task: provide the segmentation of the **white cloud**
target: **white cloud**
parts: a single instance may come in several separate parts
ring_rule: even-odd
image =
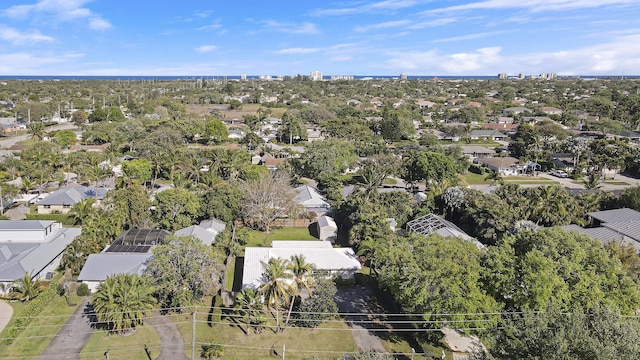
[[[490,32],[476,33],[465,35],[445,38],[433,40],[432,42],[437,43],[451,42],[471,40],[502,34],[509,32],[507,31],[496,31],[494,32]]]
[[[409,28],[414,29],[420,29],[428,27],[434,27],[447,25],[459,21],[458,18],[450,17],[452,18],[441,18],[434,20],[417,23],[409,27]]]
[[[195,13],[196,17],[202,18],[206,18],[210,16],[213,12],[212,10],[207,10],[205,11],[200,11]]]
[[[79,20],[86,20],[89,28],[93,30],[106,30],[113,26],[99,15],[84,7],[83,6],[92,0],[41,0],[31,5],[18,5],[7,8],[3,11],[3,15],[14,18],[24,18],[35,19],[40,18],[50,22],[67,22]]]
[[[209,31],[218,30],[222,28],[222,25],[217,23],[213,24],[207,25],[197,28],[197,30],[204,31]]]
[[[390,59],[384,64],[384,68],[391,71],[406,70],[412,70],[419,74],[452,75],[490,75],[504,72],[514,74],[524,71],[532,74],[553,72],[562,75],[612,75],[624,73],[640,73],[640,47],[629,45],[640,43],[640,33],[624,36],[614,39],[609,42],[594,45],[554,52],[535,52],[524,54],[504,55],[500,47],[482,48],[467,52],[446,53],[436,49],[420,52],[397,52],[390,54]]]
[[[50,42],[55,40],[49,36],[43,35],[36,31],[29,33],[22,33],[13,28],[5,27],[0,25],[0,39],[10,42],[14,44],[21,44],[35,42]]]
[[[383,12],[408,8],[425,3],[429,2],[431,1],[409,0],[386,0],[369,4],[350,7],[335,8],[327,9],[317,9],[310,12],[309,14],[313,16],[335,16],[359,14],[377,12]]]
[[[80,53],[46,54],[12,53],[9,54],[0,54],[0,73],[5,74],[37,75],[46,74],[57,75],[60,71],[54,71],[46,66],[55,65],[57,69],[60,65],[73,63],[77,59],[85,56]]]
[[[470,10],[486,10],[509,9],[527,9],[532,12],[555,11],[559,11],[579,9],[600,7],[612,5],[629,5],[637,4],[637,0],[521,0],[517,1],[509,0],[487,0],[445,7],[424,12],[424,14],[447,12],[452,12]]]
[[[111,28],[113,26],[109,22],[99,17],[95,17],[90,19],[88,25],[90,29],[95,30],[106,30]]]
[[[263,24],[266,30],[275,31],[286,33],[301,34],[316,34],[320,32],[316,25],[312,23],[308,22],[298,23],[286,23],[270,20],[264,20],[259,23]]]
[[[203,45],[196,48],[195,49],[196,52],[202,53],[206,53],[211,52],[216,50],[218,48],[214,45]]]
[[[297,47],[295,48],[287,48],[276,51],[276,54],[310,54],[319,52],[323,50],[322,48],[311,48]]]
[[[357,32],[367,32],[373,30],[386,29],[400,27],[408,25],[412,22],[408,20],[399,20],[397,21],[392,21],[384,22],[376,24],[361,26],[357,26],[354,30]]]

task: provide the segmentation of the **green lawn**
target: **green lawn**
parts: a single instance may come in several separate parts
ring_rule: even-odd
[[[339,357],[340,353],[356,352],[357,348],[354,342],[347,324],[342,320],[320,324],[319,329],[289,328],[275,335],[271,329],[265,329],[262,334],[253,334],[248,336],[239,328],[235,325],[229,325],[229,318],[220,319],[213,316],[215,324],[207,325],[208,314],[204,312],[197,317],[196,332],[196,355],[199,355],[202,345],[212,343],[224,345],[224,359],[257,359],[270,358],[270,349],[274,349],[281,355],[283,344],[286,348],[286,359],[304,359],[313,354],[308,351],[333,351],[337,353],[320,355],[322,359]],[[183,336],[185,343],[185,353],[190,359],[191,353],[192,326],[190,314],[183,314],[174,318]],[[275,325],[272,318],[269,314],[270,325]]]
[[[620,185],[625,186],[629,185],[628,183],[623,181],[618,181],[613,180],[609,181],[604,181],[605,184],[616,185]]]
[[[0,341],[0,358],[31,359],[35,358],[45,350],[49,343],[61,328],[68,318],[75,310],[77,306],[68,306],[64,297],[56,296],[51,302],[49,306],[44,308],[40,314],[29,325],[9,347],[2,341]],[[14,310],[14,317],[25,305],[20,302],[10,302]],[[70,302],[74,304],[79,304],[82,299],[73,294],[70,298]],[[13,319],[4,331],[0,333],[0,337],[6,336],[7,330],[12,324]]]
[[[232,292],[235,275],[235,267],[236,259],[235,257],[231,257],[226,267],[226,280],[224,286],[224,290],[231,291]]]
[[[109,360],[116,360],[120,359],[127,360],[148,360],[144,347],[146,344],[150,352],[151,358],[155,358],[159,356],[161,343],[158,335],[154,328],[148,325],[144,325],[137,328],[135,334],[128,336],[123,336],[115,334],[110,334],[104,330],[98,330],[94,332],[80,354],[80,359],[103,359],[105,351],[109,350]]]
[[[251,247],[270,247],[273,240],[319,240],[310,234],[308,228],[304,227],[296,228],[298,227],[284,227],[282,228],[272,228],[269,234],[254,230],[250,230],[249,235],[249,240],[246,246]]]
[[[383,182],[383,185],[394,185],[398,184],[398,181],[396,179],[390,178],[385,178]]]
[[[559,182],[555,180],[544,177],[517,176],[516,176],[507,176],[503,178],[505,183],[524,184],[536,184],[545,185],[558,184]],[[486,175],[482,175],[469,172],[469,173],[463,176],[468,185],[490,185],[492,181],[484,179]]]

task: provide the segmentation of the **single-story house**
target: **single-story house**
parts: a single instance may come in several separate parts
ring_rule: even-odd
[[[319,240],[329,241],[332,243],[336,243],[338,227],[333,218],[325,215],[318,217],[317,226]]]
[[[29,273],[33,279],[51,279],[58,267],[64,250],[81,232],[81,228],[65,228],[59,223],[53,221],[25,220],[18,221],[2,220],[0,224],[0,283],[7,285]]]
[[[495,156],[495,151],[482,146],[472,145],[463,145],[461,147],[463,155],[467,155],[471,159],[486,158]]]
[[[525,107],[510,107],[502,110],[503,117],[504,116],[510,116],[528,112],[529,113],[533,112],[532,111],[532,110]]]
[[[353,279],[356,272],[362,267],[359,260],[352,248],[333,248],[331,243],[327,241],[272,241],[272,248],[260,247],[249,247],[245,248],[244,264],[242,276],[242,288],[248,288],[257,289],[266,281],[263,276],[263,267],[262,263],[266,263],[272,258],[290,259],[294,255],[301,255],[305,257],[306,262],[314,265],[316,269],[316,273],[334,277],[339,277],[345,279]]]
[[[201,240],[203,244],[208,245],[212,245],[215,241],[217,235],[224,231],[226,227],[226,223],[216,219],[211,219],[203,221],[198,225],[193,225],[176,231],[175,234],[177,236],[194,236]]]
[[[490,169],[503,175],[516,175],[519,173],[517,165],[519,161],[517,158],[510,157],[492,157],[488,158],[476,159],[475,162]]]
[[[477,246],[478,248],[483,249],[484,245],[472,237],[467,234],[457,226],[449,221],[434,214],[429,214],[422,217],[407,222],[406,229],[409,232],[427,236],[433,234],[437,234],[443,237],[456,237],[470,242]]]
[[[560,115],[564,112],[560,109],[555,107],[543,107],[541,111],[548,115]]]
[[[24,130],[28,129],[27,128],[25,124],[17,123],[0,123],[0,127],[2,127],[3,131],[8,134],[13,133]]]
[[[165,243],[165,238],[171,234],[167,230],[149,229],[129,229],[122,233],[113,243],[108,246],[99,254],[90,254],[77,279],[78,282],[87,284],[92,293],[97,290],[99,284],[103,282],[108,276],[119,274],[142,274],[146,268],[146,264],[152,256],[152,249],[157,245]]]
[[[314,212],[319,215],[323,215],[330,211],[330,204],[327,202],[325,197],[320,194],[318,190],[314,188],[307,185],[302,185],[293,189],[296,194],[294,198],[294,202],[303,207],[306,212]]]
[[[622,208],[588,213],[591,220],[591,225],[587,228],[583,228],[577,225],[573,225],[561,226],[562,229],[570,231],[576,231],[587,235],[605,244],[611,242],[620,242],[620,243],[633,246],[638,251],[640,251],[640,212],[627,208]]]
[[[55,191],[45,198],[37,202],[37,210],[39,214],[44,214],[59,213],[64,214],[69,213],[74,205],[87,198],[96,198],[96,204],[102,200],[110,189],[101,187],[73,186],[75,187],[63,188]]]
[[[471,140],[487,139],[492,140],[503,140],[509,137],[503,133],[500,132],[500,131],[488,129],[489,130],[479,129],[475,129],[477,130],[472,130],[469,136]]]

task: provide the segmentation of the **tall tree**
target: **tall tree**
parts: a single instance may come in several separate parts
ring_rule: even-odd
[[[244,194],[241,207],[241,212],[245,219],[252,221],[260,228],[266,232],[269,233],[271,223],[276,219],[290,214],[294,208],[294,193],[290,185],[290,179],[286,173],[278,171],[265,174],[261,174],[257,180],[248,180],[241,183],[241,188]]]
[[[143,319],[149,310],[151,310],[156,302],[156,300],[153,296],[154,288],[150,286],[146,278],[133,274],[119,274],[109,276],[103,283],[99,285],[97,292],[93,296],[91,302],[97,318],[99,322],[107,324],[112,331],[122,334],[126,334],[135,331],[135,327],[143,323]]]
[[[215,251],[213,247],[203,244],[197,237],[170,237],[167,243],[155,247],[153,251],[154,255],[147,265],[145,272],[152,280],[157,289],[158,296],[161,303],[164,307],[178,308],[189,304],[193,301],[201,298],[206,295],[214,294],[220,287],[223,269],[223,255]]]
[[[279,312],[281,304],[288,305],[290,301],[290,297],[295,291],[287,281],[293,276],[287,269],[288,263],[287,259],[275,258],[271,258],[266,262],[262,262],[263,270],[262,278],[264,284],[259,288],[259,292],[263,295],[268,308],[275,310],[276,316],[276,326],[278,330],[280,326]]]

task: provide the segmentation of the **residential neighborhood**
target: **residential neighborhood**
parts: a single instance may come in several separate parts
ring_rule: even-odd
[[[324,79],[302,75],[277,79],[179,79],[130,82],[107,80],[9,81],[0,90],[0,100],[11,106],[0,108],[4,132],[1,138],[0,305],[6,320],[0,316],[0,353],[13,358],[43,359],[53,353],[67,353],[74,358],[230,358],[283,356],[294,358],[456,359],[492,356],[503,360],[532,350],[522,344],[549,344],[527,332],[529,328],[564,328],[595,313],[602,322],[578,339],[554,337],[560,343],[599,338],[587,351],[611,351],[619,358],[633,358],[639,352],[622,346],[611,328],[624,329],[628,339],[640,338],[640,326],[631,320],[640,308],[640,232],[640,149],[637,142],[640,102],[637,80],[560,78],[546,79]],[[79,326],[87,336],[76,336],[69,329]]]

